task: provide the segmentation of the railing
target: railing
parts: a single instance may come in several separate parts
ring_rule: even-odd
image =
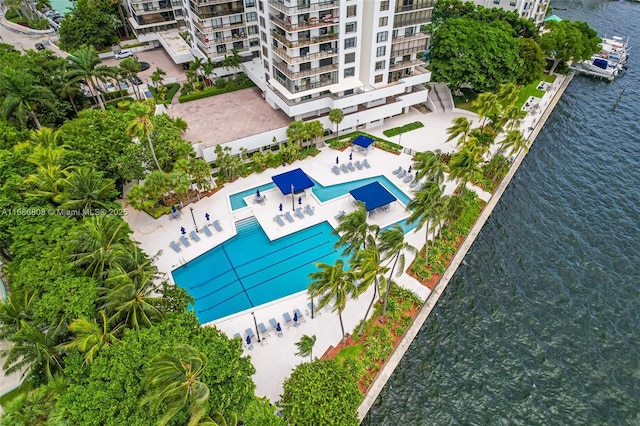
[[[431,16],[427,17],[423,17],[412,19],[405,20],[399,19],[394,19],[394,23],[393,28],[399,28],[409,26],[426,24],[431,22]]]
[[[294,24],[291,23],[291,19],[288,17],[286,21],[283,19],[274,15],[270,15],[269,17],[272,22],[289,32],[299,31],[306,29],[324,27],[328,27],[338,23],[338,18],[336,17],[329,19],[327,18],[321,19],[313,17],[309,18],[309,20],[301,24],[300,23]]]
[[[426,43],[420,46],[410,46],[406,48],[402,49],[393,49],[393,45],[392,47],[391,52],[391,57],[395,57],[409,55],[415,53],[420,53],[426,50],[427,46]]]
[[[197,20],[192,20],[193,24],[203,33],[208,33],[226,30],[238,29],[247,27],[245,22],[231,24],[227,24],[218,26],[206,26],[201,22]]]
[[[302,63],[327,58],[338,56],[337,49],[333,49],[310,54],[293,57],[288,55],[285,49],[272,47],[272,50],[285,61],[291,64]]]
[[[283,79],[279,75],[275,74],[275,79],[287,89],[291,93],[297,93],[306,91],[338,83],[337,82],[337,76],[335,77],[327,78],[317,82],[310,83],[300,86],[294,85],[292,81]]]
[[[199,40],[206,45],[217,44],[243,40],[247,39],[247,35],[245,34],[240,35],[236,36],[212,37],[207,37],[205,34],[201,33],[196,35]],[[207,41],[204,40],[209,40]]]
[[[160,11],[174,10],[171,4],[161,7],[156,7],[138,8],[134,8],[136,14],[152,13]],[[136,6],[142,6],[138,4],[137,4]]]
[[[296,80],[314,75],[321,74],[334,71],[338,69],[338,64],[333,64],[301,71],[295,72],[288,69],[285,63],[274,63],[274,66],[292,80]]]
[[[302,46],[306,46],[314,44],[322,43],[330,40],[334,40],[339,37],[335,34],[330,34],[316,37],[312,37],[308,39],[300,39],[297,41],[293,41],[289,40],[284,36],[272,30],[272,36],[277,40],[281,42],[289,48],[293,48]]]
[[[191,3],[196,5],[197,6],[203,6],[219,4],[229,3],[232,1],[230,0],[191,0]]]
[[[241,7],[236,9],[219,10],[211,9],[207,6],[203,6],[195,5],[191,0],[190,5],[191,11],[200,19],[207,19],[217,17],[230,15],[244,13],[244,8]],[[206,11],[201,9],[207,9]]]
[[[415,60],[411,61],[406,61],[398,62],[390,66],[389,69],[390,70],[400,69],[412,67],[419,65],[424,64],[424,61],[420,60]]]
[[[430,37],[426,34],[422,33],[414,33],[413,35],[407,36],[401,36],[393,37],[392,40],[392,44],[398,44],[398,43],[414,41],[421,40],[425,40],[429,38]]]
[[[310,11],[319,10],[327,10],[337,8],[339,7],[339,1],[336,0],[324,1],[317,3],[301,5],[293,6],[286,6],[283,2],[276,0],[269,0],[269,4],[278,10],[288,15],[293,15],[301,13],[305,13]]]
[[[428,2],[424,2],[416,3],[409,5],[398,5],[395,9],[395,13],[399,13],[412,11],[415,10],[433,8],[434,4],[433,0]]]

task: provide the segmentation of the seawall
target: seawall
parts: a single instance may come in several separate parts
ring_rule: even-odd
[[[376,377],[365,395],[364,399],[358,410],[358,414],[360,421],[364,419],[393,372],[405,354],[435,306],[459,266],[506,189],[527,153],[523,149],[516,157],[510,169],[480,214],[477,220],[434,289],[430,294],[416,316],[412,325],[405,333],[392,354]],[[574,73],[570,73],[564,79],[547,105],[543,105],[543,113],[536,123],[529,137],[531,146],[559,100],[573,78]]]

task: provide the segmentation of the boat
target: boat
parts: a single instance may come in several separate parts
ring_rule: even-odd
[[[571,65],[572,69],[579,73],[607,79],[611,81],[625,69],[629,54],[628,37],[626,43],[621,36],[614,36],[611,38],[603,37],[600,51],[592,56],[590,59],[579,61]]]

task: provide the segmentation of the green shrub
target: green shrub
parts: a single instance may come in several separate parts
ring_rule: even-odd
[[[221,94],[256,86],[246,75],[242,74],[232,80],[228,81],[223,88],[213,87],[208,87],[201,91],[184,94],[179,97],[179,102],[183,103]]]
[[[390,137],[396,136],[403,133],[409,132],[409,131],[424,127],[424,123],[417,121],[415,122],[406,124],[406,125],[385,130],[383,133],[385,136]]]
[[[177,91],[181,88],[179,83],[171,83],[164,86],[167,88],[166,99],[162,101],[159,96],[155,87],[149,87],[150,90],[155,99],[157,104],[170,104]]]
[[[131,104],[131,101],[127,100],[117,101],[117,109],[124,110],[128,110]]]

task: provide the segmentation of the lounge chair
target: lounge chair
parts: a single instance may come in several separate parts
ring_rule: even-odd
[[[279,327],[279,323],[273,318],[269,320],[269,323],[272,328],[277,335],[278,337],[282,337],[283,335],[281,328]],[[280,330],[277,329],[280,328]]]
[[[311,216],[314,215],[314,211],[308,203],[305,207],[305,208],[304,212]]]
[[[363,164],[365,168],[369,168],[371,167],[367,160],[368,159],[364,159],[363,162]]]
[[[249,337],[250,337],[252,341],[253,341],[256,336],[255,335],[253,329],[249,328],[245,330],[245,334]]]
[[[340,173],[340,169],[336,166],[334,165],[331,170],[332,170],[332,171],[335,175],[339,175]]]
[[[338,220],[347,214],[346,213],[344,210],[341,210],[338,214],[334,216],[334,219]]]
[[[285,325],[287,328],[293,325],[293,320],[288,312],[284,312],[283,314],[283,318],[285,323]]]
[[[399,166],[399,168],[393,171],[392,174],[396,175],[402,172],[403,170],[401,166]]]
[[[397,177],[400,178],[404,178],[407,174],[408,173],[404,170],[402,170],[398,175],[397,173]]]
[[[269,331],[266,326],[262,323],[259,323],[258,325],[258,329],[263,336],[268,336],[270,335]]]
[[[314,318],[317,316],[321,315],[321,311],[318,310],[316,305],[309,302],[307,305],[310,315],[312,314]]]
[[[419,181],[414,181],[416,182],[411,183],[410,188],[413,189],[417,187],[420,183]]]
[[[306,321],[305,317],[302,314],[299,309],[295,308],[293,312],[294,312],[294,318],[297,314],[297,321],[300,323],[305,323]]]
[[[295,211],[296,216],[302,219],[304,218],[304,215],[302,211],[302,208],[298,207]]]
[[[219,220],[215,220],[213,223],[213,225],[216,230],[216,231],[221,232],[223,230],[219,222]]]
[[[355,170],[354,166],[352,162],[350,162],[347,164],[347,168],[351,171],[355,171]]]
[[[286,217],[287,221],[291,223],[294,222],[294,218],[293,217],[289,211],[288,210],[285,214],[285,219]]]
[[[203,229],[204,234],[211,238],[212,234],[212,233],[208,225],[204,225],[203,228]]]
[[[196,242],[200,241],[200,237],[197,235],[195,231],[191,231],[189,234],[192,240],[196,241]]]
[[[233,337],[234,338],[238,338],[242,339],[242,335],[241,337],[240,333],[235,333]]]
[[[343,173],[348,173],[348,170],[346,165],[344,164],[342,164],[340,168],[341,169]]]
[[[190,245],[190,243],[187,238],[183,235],[180,237],[180,241],[185,247],[189,247]]]
[[[181,250],[179,246],[174,242],[176,241],[171,241],[169,244],[170,247],[176,252],[180,252]]]
[[[413,174],[409,174],[404,178],[403,182],[406,183],[407,183],[413,180],[414,179]]]
[[[355,166],[358,170],[362,170],[363,167],[359,160],[355,162]]]
[[[284,226],[285,224],[283,220],[282,219],[281,215],[277,215],[274,217],[274,221],[276,221],[280,226]]]

